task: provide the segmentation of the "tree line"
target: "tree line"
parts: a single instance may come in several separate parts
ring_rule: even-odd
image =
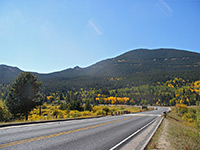
[[[38,106],[42,106],[43,103],[49,104],[53,104],[58,105],[60,110],[76,110],[81,111],[86,110],[91,111],[94,106],[101,104],[107,105],[108,104],[116,105],[120,104],[131,105],[158,105],[173,106],[177,104],[194,105],[200,102],[200,81],[190,82],[189,80],[185,80],[181,78],[176,78],[169,80],[165,82],[160,81],[155,83],[151,85],[127,86],[126,88],[111,88],[107,87],[91,88],[84,88],[76,89],[72,88],[64,91],[50,92],[42,90],[42,84],[34,74],[25,72],[20,74],[13,83],[7,86],[0,85],[0,120],[6,120],[9,118],[20,118],[25,117],[27,121],[29,112]]]

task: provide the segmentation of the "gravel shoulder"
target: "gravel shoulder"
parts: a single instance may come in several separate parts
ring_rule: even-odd
[[[147,150],[169,150],[169,149],[171,150],[175,150],[172,146],[169,139],[169,133],[168,135],[169,126],[169,122],[168,118],[165,118],[162,123],[160,127],[158,129],[148,145],[146,149]]]

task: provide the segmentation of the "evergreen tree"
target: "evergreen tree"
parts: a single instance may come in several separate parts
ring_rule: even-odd
[[[40,96],[41,96],[40,94],[41,82],[39,82],[37,81],[37,77],[31,73],[27,72],[26,72],[19,74],[17,78],[15,80],[11,86],[10,84],[8,95],[6,99],[6,104],[8,108],[15,118],[18,118],[22,116],[25,116],[25,119],[28,120],[28,114],[30,111],[41,103]]]
[[[88,99],[85,105],[85,110],[91,111],[92,109],[92,107],[89,101]]]
[[[76,100],[74,101],[70,101],[70,110],[75,110],[82,111],[82,106],[80,100]]]
[[[59,100],[64,100],[63,94],[61,93],[59,97],[61,99]]]

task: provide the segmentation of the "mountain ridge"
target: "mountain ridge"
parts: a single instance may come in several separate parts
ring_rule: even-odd
[[[49,89],[54,89],[54,87],[58,87],[55,89],[60,89],[74,87],[87,87],[110,86],[113,88],[119,86],[126,86],[127,82],[134,83],[144,80],[150,81],[147,80],[151,80],[156,76],[160,76],[160,79],[156,79],[158,80],[166,78],[172,78],[169,76],[176,76],[182,77],[181,73],[182,74],[188,76],[188,77],[193,76],[192,80],[198,78],[200,70],[200,53],[193,52],[184,50],[171,49],[165,48],[159,49],[138,49],[129,51],[116,57],[103,60],[84,68],[77,66],[73,68],[70,68],[59,71],[46,74],[34,73],[38,75],[39,79],[43,81],[45,87]],[[11,67],[4,65],[0,65],[0,83],[9,84],[19,73],[24,71],[16,67]],[[121,80],[116,82],[110,81],[110,77],[117,78],[121,78]],[[137,79],[139,81],[134,81]]]
[[[153,51],[157,51],[164,50],[162,51],[169,50],[175,51],[182,52],[180,51],[184,52],[196,54],[200,55],[200,53],[196,52],[188,51],[189,50],[184,50],[169,48],[162,48],[154,49],[150,49],[140,48],[142,49],[137,49],[128,51],[115,57],[102,60],[86,67],[84,67],[76,66],[72,68],[68,68],[58,71],[51,72],[47,73],[40,73],[36,71],[32,73],[35,73],[43,75],[47,75],[55,73],[59,73],[63,71],[77,69],[84,69],[97,64],[102,62],[105,61],[117,58],[125,55],[130,53],[140,51],[140,52],[144,51],[143,52]],[[0,66],[15,68],[23,72],[33,72],[31,71],[25,71],[21,69],[19,68],[21,67],[6,65],[8,64],[0,64]]]

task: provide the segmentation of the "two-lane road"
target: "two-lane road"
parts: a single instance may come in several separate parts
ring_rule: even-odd
[[[27,150],[36,149],[34,150],[44,149],[61,150],[59,149],[76,150],[108,150],[115,146],[127,137],[135,132],[162,114],[162,112],[168,110],[168,108],[160,108],[157,110],[151,111],[133,114],[124,115],[118,116],[112,116],[97,118],[78,120],[58,122],[48,123],[35,124],[29,125],[13,126],[0,128],[0,149]]]

